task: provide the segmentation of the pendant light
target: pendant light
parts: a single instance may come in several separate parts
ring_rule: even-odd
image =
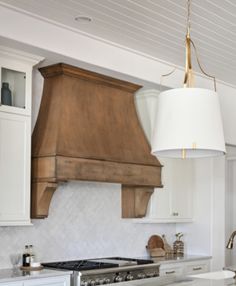
[[[158,157],[181,158],[188,158],[211,157],[217,156],[225,154],[225,145],[218,94],[216,92],[216,82],[215,78],[204,71],[199,61],[195,45],[190,37],[190,0],[188,0],[188,13],[187,22],[186,45],[186,57],[184,81],[183,88],[171,89],[160,93],[157,98],[157,103],[156,118],[154,124],[154,130],[151,142],[152,148],[152,154]],[[197,62],[202,73],[214,80],[214,91],[201,88],[197,88],[193,86],[193,74],[191,60],[191,45],[194,49],[196,54]]]

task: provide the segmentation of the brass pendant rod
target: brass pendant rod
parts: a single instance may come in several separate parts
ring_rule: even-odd
[[[214,88],[215,92],[217,91],[216,88],[216,77],[209,74],[205,72],[201,65],[198,54],[197,49],[193,41],[190,39],[190,41],[193,46],[195,53],[198,65],[202,73],[208,77],[213,79],[214,83]]]
[[[205,72],[200,62],[198,52],[196,47],[190,36],[190,32],[191,24],[190,20],[191,4],[191,0],[187,0],[187,29],[185,41],[185,68],[184,83],[184,87],[193,87],[193,74],[191,58],[191,45],[193,46],[196,57],[197,63],[199,67],[201,72],[206,76],[214,80],[214,89],[216,93],[216,80],[215,76],[213,76]],[[160,83],[160,90],[161,92],[162,82],[162,78],[170,75],[174,72],[176,68],[174,68],[174,70],[167,74],[161,76]]]
[[[185,63],[185,68],[184,83],[184,87],[190,87],[191,85],[191,77],[192,71],[191,54],[191,45],[190,32],[189,27],[187,32],[186,39],[186,46]]]

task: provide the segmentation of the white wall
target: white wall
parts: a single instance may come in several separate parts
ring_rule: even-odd
[[[226,245],[232,232],[236,230],[236,207],[235,209],[236,201],[236,193],[235,189],[236,183],[236,147],[229,147],[228,145],[227,150],[228,150],[226,166],[227,174],[226,172],[227,177],[226,182],[227,182],[226,187],[226,209],[225,211],[226,215],[225,219],[226,235]],[[226,266],[229,266],[236,265],[236,249],[235,245],[236,243],[236,239],[234,242],[234,248],[232,249],[225,249],[226,262]]]
[[[186,248],[188,253],[195,254],[205,254],[212,256],[211,267],[212,271],[222,269],[225,265],[225,188],[225,157],[221,157],[212,159],[207,158],[195,160],[195,175],[194,198],[194,222],[191,224],[180,224],[176,226],[176,230],[184,233],[185,235]]]
[[[225,157],[219,157],[213,159],[213,179],[212,198],[211,203],[212,201],[212,209],[211,207],[212,215],[212,234],[211,238],[212,248],[212,257],[213,255],[212,264],[212,270],[222,269],[225,265],[225,249],[226,245],[225,240],[225,200],[226,178]]]

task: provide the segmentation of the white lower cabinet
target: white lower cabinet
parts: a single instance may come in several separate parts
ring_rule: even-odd
[[[0,286],[23,286],[23,282],[7,282],[5,283],[0,283]]]
[[[166,276],[170,275],[181,276],[185,275],[183,276],[198,274],[208,272],[210,268],[210,261],[208,260],[196,260],[198,261],[182,262],[171,263],[165,264],[161,264],[160,269],[160,276]]]
[[[68,275],[66,276],[62,276],[46,278],[36,279],[29,280],[24,282],[24,286],[70,286],[70,276]]]
[[[63,275],[65,276],[60,276],[44,278],[29,278],[28,280],[24,280],[19,282],[8,282],[0,283],[0,286],[70,286],[70,275]]]
[[[173,275],[182,276],[184,274],[184,270],[182,265],[180,263],[176,263],[174,264],[164,264],[160,266],[160,276],[164,276]]]
[[[31,118],[27,116],[12,114],[4,112],[0,112],[0,225],[25,225],[30,224],[30,139],[30,134]]]

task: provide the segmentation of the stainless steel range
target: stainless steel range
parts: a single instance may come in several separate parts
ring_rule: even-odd
[[[108,258],[95,259],[83,260],[78,260],[58,262],[44,263],[43,264],[46,268],[50,268],[64,270],[73,270],[72,281],[72,286],[91,286],[108,284],[126,281],[137,280],[151,278],[159,276],[159,265],[153,264],[153,260],[139,259],[126,258],[116,257],[112,257]]]

